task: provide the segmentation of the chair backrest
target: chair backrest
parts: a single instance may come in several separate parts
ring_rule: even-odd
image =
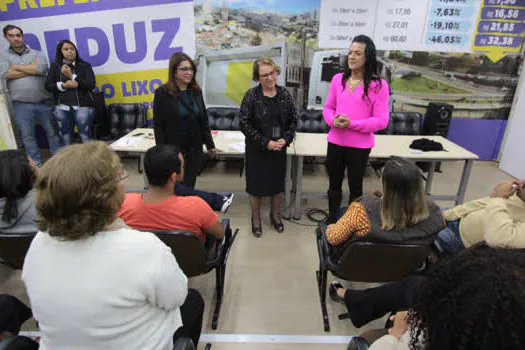
[[[329,127],[324,120],[322,113],[322,110],[298,110],[297,132],[314,133],[326,133],[329,131]]]
[[[141,128],[146,126],[146,120],[147,112],[143,103],[135,103],[133,104],[111,104],[108,106],[108,110],[111,126],[111,137],[115,139],[119,138],[123,136],[137,128]]]
[[[422,117],[420,113],[410,112],[391,112],[390,115],[389,123],[386,129],[378,134],[399,135],[421,135],[421,127]]]
[[[211,107],[207,109],[208,115],[208,120],[210,129],[215,130],[240,130],[240,126],[239,115],[240,109],[236,107]]]
[[[17,336],[19,335],[3,339],[0,343],[0,350],[39,350],[39,344],[35,341],[30,338],[23,336]]]
[[[95,115],[93,125],[94,123],[94,137],[98,139],[99,138],[104,138],[110,135],[111,128],[111,124],[107,109],[103,92],[99,91],[97,92],[93,92],[93,96],[95,105]]]
[[[342,278],[353,281],[368,282],[389,282],[401,279],[423,265],[431,251],[431,247],[418,245],[405,245],[381,243],[376,243],[357,241],[350,244],[342,253],[337,263],[337,270],[334,272]]]
[[[17,269],[21,269],[26,255],[30,245],[36,233],[34,232],[32,233],[8,234],[0,233],[0,258],[10,265],[12,267]]]
[[[157,237],[169,247],[170,247],[181,269],[187,277],[192,277],[200,275],[204,273],[206,269],[206,262],[207,258],[205,249],[201,241],[196,234],[188,231],[174,230],[168,231],[152,231]]]

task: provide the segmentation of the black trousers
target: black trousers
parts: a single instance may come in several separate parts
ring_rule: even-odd
[[[200,293],[194,289],[189,289],[185,302],[181,305],[180,309],[183,326],[176,330],[173,337],[174,343],[178,338],[187,337],[191,338],[196,348],[200,338],[202,328],[204,308],[204,301]]]
[[[407,310],[413,305],[414,298],[418,291],[426,285],[427,278],[423,276],[418,275],[408,277],[401,280],[378,287],[361,290],[355,290],[347,289],[345,293],[345,302],[351,320],[355,327],[359,328],[371,321],[381,317],[388,313]]]
[[[328,142],[327,159],[326,163],[329,176],[329,187],[328,192],[330,219],[334,222],[340,207],[342,198],[342,186],[345,171],[347,169],[348,183],[350,194],[348,204],[357,198],[362,196],[363,192],[363,178],[371,149],[363,149],[339,146]]]
[[[214,211],[221,211],[223,205],[225,201],[225,196],[219,194],[214,192],[208,192],[195,189],[185,185],[177,183],[174,187],[174,194],[181,196],[197,196],[204,200]]]
[[[196,151],[187,151],[183,150],[182,152],[184,157],[184,175],[183,184],[189,187],[194,188],[195,186],[197,177],[200,173],[202,169],[204,162],[204,153]]]

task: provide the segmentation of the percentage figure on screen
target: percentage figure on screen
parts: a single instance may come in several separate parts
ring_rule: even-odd
[[[436,8],[435,11],[435,15],[439,17],[457,17],[461,16],[461,9],[459,8]]]
[[[438,35],[440,36],[433,36],[428,40],[434,44],[439,44],[456,45],[460,45],[461,43],[461,37],[459,36],[444,36]]]
[[[446,21],[436,21],[432,23],[431,23],[430,27],[435,30],[459,30],[461,25],[460,22]]]

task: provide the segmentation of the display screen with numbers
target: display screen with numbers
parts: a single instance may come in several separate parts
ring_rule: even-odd
[[[525,0],[352,0],[322,0],[319,36],[319,48],[347,48],[352,38],[359,34],[369,35],[373,39],[378,49],[383,50],[461,52],[483,51],[484,48],[496,48],[514,50],[521,48],[525,29]]]

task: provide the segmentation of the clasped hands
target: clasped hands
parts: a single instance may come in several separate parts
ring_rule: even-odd
[[[271,151],[279,151],[285,147],[286,145],[286,141],[282,138],[281,138],[276,141],[269,141],[268,146],[267,144],[267,149]]]
[[[334,119],[333,124],[335,128],[344,129],[348,128],[351,122],[347,117],[345,114],[337,114]]]
[[[63,74],[67,77],[71,79],[73,75],[73,74],[70,67],[66,64],[64,64],[61,69],[61,73]],[[73,80],[68,80],[62,84],[62,87],[65,88],[77,88],[79,83]]]
[[[492,198],[500,198],[507,199],[511,197],[512,195],[517,194],[521,199],[525,201],[525,180],[517,181],[512,180],[510,181],[502,182],[495,187],[491,195]]]

